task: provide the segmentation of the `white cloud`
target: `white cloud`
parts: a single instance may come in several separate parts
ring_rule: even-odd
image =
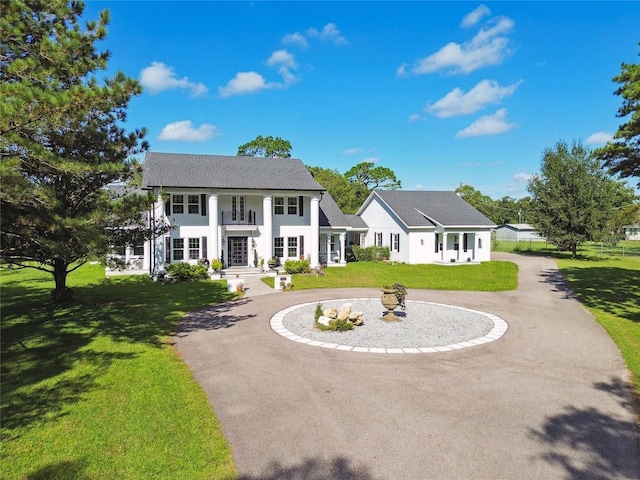
[[[532,174],[530,174],[522,172],[523,173],[517,173],[512,176],[513,180],[517,183],[525,183],[529,181],[532,177]]]
[[[277,67],[279,73],[283,78],[284,81],[287,85],[297,80],[296,76],[290,71],[298,68],[294,56],[285,50],[279,50],[272,53],[266,64],[273,67]]]
[[[296,46],[303,48],[308,48],[308,42],[305,36],[299,32],[296,32],[292,34],[288,34],[283,37],[282,41],[285,45],[289,45]]]
[[[314,28],[310,28],[306,31],[307,37],[312,38],[318,38],[324,41],[329,41],[337,45],[344,44],[348,43],[346,39],[340,32],[337,27],[334,23],[327,23],[320,32]]]
[[[339,45],[343,45],[348,44],[347,39],[342,35],[337,27],[334,23],[328,23],[320,31],[315,28],[309,28],[304,32],[295,32],[290,34],[286,34],[282,39],[283,44],[307,49],[309,46],[309,39],[318,39],[322,41],[327,41]]]
[[[607,132],[599,131],[589,135],[585,141],[586,145],[592,145],[594,144],[599,145],[603,145],[609,142],[613,142],[614,138],[613,135]]]
[[[494,135],[503,133],[513,128],[516,124],[510,124],[505,121],[507,113],[507,109],[500,109],[494,114],[481,117],[466,128],[456,133],[455,138],[463,138]]]
[[[223,97],[227,97],[235,95],[252,94],[274,87],[274,84],[270,84],[266,82],[263,76],[255,72],[251,71],[252,72],[239,72],[223,87],[219,87],[218,92]]]
[[[380,161],[380,157],[368,157],[363,159],[362,158],[361,162],[376,163],[377,163]]]
[[[361,153],[365,150],[355,147],[357,148],[349,148],[342,151],[342,154],[345,155],[352,155]]]
[[[420,184],[416,184],[415,186],[414,184],[413,190],[424,190],[424,185]]]
[[[180,88],[190,90],[190,95],[194,97],[203,95],[208,92],[208,88],[202,83],[191,82],[186,76],[181,79],[177,78],[175,73],[172,68],[161,62],[152,62],[151,66],[146,67],[140,72],[139,79],[143,87],[148,89],[152,94],[171,89]]]
[[[486,16],[490,14],[490,9],[483,4],[482,4],[475,9],[464,17],[461,23],[461,27],[466,28],[472,27],[482,20]]]
[[[408,121],[410,122],[412,122],[423,121],[427,119],[418,113],[414,113],[410,115],[409,114]]]
[[[214,136],[218,136],[217,128],[213,125],[205,123],[196,128],[194,128],[191,121],[186,120],[167,124],[162,130],[158,138],[160,140],[189,141],[204,141],[208,140]]]
[[[502,88],[496,81],[488,80],[482,80],[468,92],[464,93],[461,89],[456,88],[443,97],[427,107],[427,111],[432,113],[441,118],[445,118],[460,115],[471,114],[483,108],[488,105],[498,103],[504,98],[513,94],[522,81],[517,82],[511,85]]]
[[[408,72],[406,64],[400,66],[395,73],[399,76],[420,75],[444,71],[448,74],[466,74],[486,66],[500,64],[504,58],[510,54],[508,47],[509,40],[504,34],[511,30],[514,24],[512,20],[506,17],[499,17],[492,20],[489,28],[480,30],[471,40],[462,44],[451,42],[444,46],[436,52],[422,59],[416,60]]]

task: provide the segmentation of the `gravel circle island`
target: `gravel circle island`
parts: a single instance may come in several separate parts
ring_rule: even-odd
[[[492,314],[466,308],[429,302],[407,300],[405,312],[398,309],[394,312],[403,320],[399,322],[387,322],[381,319],[385,309],[378,298],[326,299],[292,306],[277,313],[271,318],[271,325],[274,331],[288,339],[314,346],[361,352],[382,353],[432,353],[452,350],[484,344],[498,339],[505,333],[507,326],[505,321]],[[346,332],[322,331],[315,327],[314,316],[317,305],[321,304],[323,309],[330,308],[338,309],[346,303],[351,304],[351,311],[360,311],[364,313],[364,324]]]

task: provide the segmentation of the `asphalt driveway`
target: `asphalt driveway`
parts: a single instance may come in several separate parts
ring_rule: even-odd
[[[176,346],[206,393],[233,451],[235,463],[241,479],[640,479],[640,438],[628,373],[616,345],[566,288],[552,259],[495,253],[493,259],[508,259],[520,265],[518,290],[498,293],[409,290],[409,299],[431,301],[477,309],[497,315],[510,325],[505,335],[495,342],[456,351],[424,354],[380,354],[347,352],[315,347],[290,341],[272,331],[268,322],[274,313],[291,305],[329,298],[380,297],[377,289],[342,289],[282,292],[255,296],[189,314],[176,338]]]

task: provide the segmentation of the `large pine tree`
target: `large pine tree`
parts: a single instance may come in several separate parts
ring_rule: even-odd
[[[0,170],[0,206],[1,210],[0,254],[6,265],[36,268],[52,273],[55,279],[54,299],[62,300],[71,297],[66,282],[67,275],[93,256],[104,256],[115,232],[140,235],[146,228],[139,213],[148,205],[148,197],[141,195],[129,195],[115,200],[105,187],[114,182],[127,182],[139,167],[132,156],[147,149],[144,130],[125,132],[126,109],[131,98],[142,91],[137,81],[119,73],[102,81],[97,78],[98,73],[106,69],[109,52],[96,52],[95,43],[105,38],[109,16],[108,11],[101,12],[99,20],[79,24],[85,7],[80,1],[42,0],[11,0],[3,3],[0,21]]]

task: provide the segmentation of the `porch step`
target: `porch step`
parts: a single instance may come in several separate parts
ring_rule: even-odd
[[[233,278],[237,275],[241,277],[254,276],[264,276],[268,275],[259,268],[239,266],[229,267],[221,271],[223,276],[227,278]]]

